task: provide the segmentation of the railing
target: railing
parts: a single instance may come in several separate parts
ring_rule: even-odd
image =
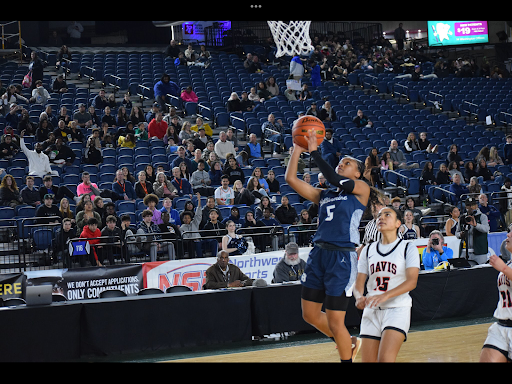
[[[445,96],[435,92],[429,90],[428,95],[433,95],[435,99],[431,100],[427,98],[425,101],[426,103],[430,103],[435,107],[442,110],[443,108]]]
[[[405,192],[407,191],[409,183],[409,177],[393,170],[386,170],[380,173],[382,175],[386,185],[389,186],[396,188],[401,189]],[[391,180],[390,176],[388,175],[395,175],[397,181]]]
[[[431,202],[442,203],[442,204],[447,203],[451,203],[452,198],[456,198],[457,196],[456,194],[450,191],[440,187],[436,186],[430,186],[428,190],[429,197],[431,198]],[[440,191],[441,195],[443,196],[447,195],[449,201],[445,201],[438,198],[435,193],[436,190]]]
[[[206,120],[210,122],[213,130],[216,126],[216,122],[212,112],[212,109],[199,102],[197,105],[197,116],[203,118],[201,119]],[[204,114],[203,110],[208,111],[208,114]]]
[[[428,237],[431,232],[434,229],[430,229],[433,227],[439,231],[444,232],[445,224],[449,217],[448,215],[433,215],[431,216],[423,216],[419,219],[419,223],[420,231],[422,237]]]
[[[362,79],[362,84],[364,89],[373,89],[375,88],[378,81],[378,77],[368,74],[364,74],[363,81]],[[366,79],[370,77],[371,81],[367,81]],[[366,87],[367,85],[368,87],[368,88]]]
[[[468,101],[467,100],[463,100],[462,103],[462,110],[461,112],[467,113],[468,116],[471,120],[471,117],[473,114],[476,121],[478,118],[478,111],[479,105],[476,104]],[[467,108],[466,106],[467,104]]]
[[[80,76],[84,77],[88,79],[88,88],[90,92],[91,86],[92,82],[102,80],[97,78],[101,76],[99,76],[95,73],[99,71],[94,68],[87,66],[81,66],[80,69]]]
[[[508,134],[508,129],[511,124],[512,126],[512,114],[502,111],[500,111],[497,115],[500,120],[498,122],[503,124],[506,128],[506,132],[504,133]],[[501,120],[501,115],[504,115],[504,120]]]
[[[393,83],[393,98],[397,93],[399,96],[399,102],[402,97],[404,97],[407,101],[409,97],[409,87],[405,85],[399,83],[395,83],[394,85]],[[402,87],[400,88],[404,90],[404,92],[397,91],[396,88],[397,87]]]
[[[2,51],[3,54],[8,53],[17,53],[18,49],[6,49],[5,44],[6,40],[10,39],[10,38],[18,36],[19,52],[19,61],[21,65],[23,58],[22,48],[21,27],[21,21],[12,21],[0,25],[1,29]],[[6,27],[15,24],[17,24],[18,29],[17,33],[6,33],[5,28]]]

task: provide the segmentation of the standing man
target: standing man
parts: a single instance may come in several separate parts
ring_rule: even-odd
[[[399,27],[394,30],[394,37],[396,41],[397,46],[397,50],[403,50],[404,48],[404,42],[406,37],[406,33],[404,29],[403,28],[403,23],[399,23]]]
[[[84,29],[82,25],[77,21],[73,21],[67,28],[67,32],[69,36],[69,40],[70,44],[68,45],[80,45],[81,41],[81,34],[83,33]]]
[[[478,200],[471,198],[467,198],[465,202],[467,213],[460,217],[455,236],[460,239],[465,239],[466,243],[466,247],[468,254],[468,259],[473,261],[479,264],[483,264],[487,262],[488,246],[488,235],[490,228],[487,216],[480,211],[478,207]]]

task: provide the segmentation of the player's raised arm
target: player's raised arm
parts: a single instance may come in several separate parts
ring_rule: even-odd
[[[286,183],[292,187],[296,192],[304,198],[319,205],[320,194],[322,190],[314,187],[302,180],[297,177],[298,161],[302,153],[307,150],[298,145],[294,143],[293,152],[289,161],[285,174],[285,179]]]

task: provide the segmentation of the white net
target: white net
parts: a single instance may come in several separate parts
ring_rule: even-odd
[[[290,21],[288,23],[281,21],[267,21],[272,33],[277,48],[276,57],[280,57],[284,55],[293,56],[297,54],[307,54],[313,50],[309,33],[311,21]]]

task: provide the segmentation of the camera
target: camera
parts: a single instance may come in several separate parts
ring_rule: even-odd
[[[472,221],[472,216],[465,216],[465,223],[468,224]]]
[[[433,238],[432,241],[432,245],[439,245],[439,238]]]

